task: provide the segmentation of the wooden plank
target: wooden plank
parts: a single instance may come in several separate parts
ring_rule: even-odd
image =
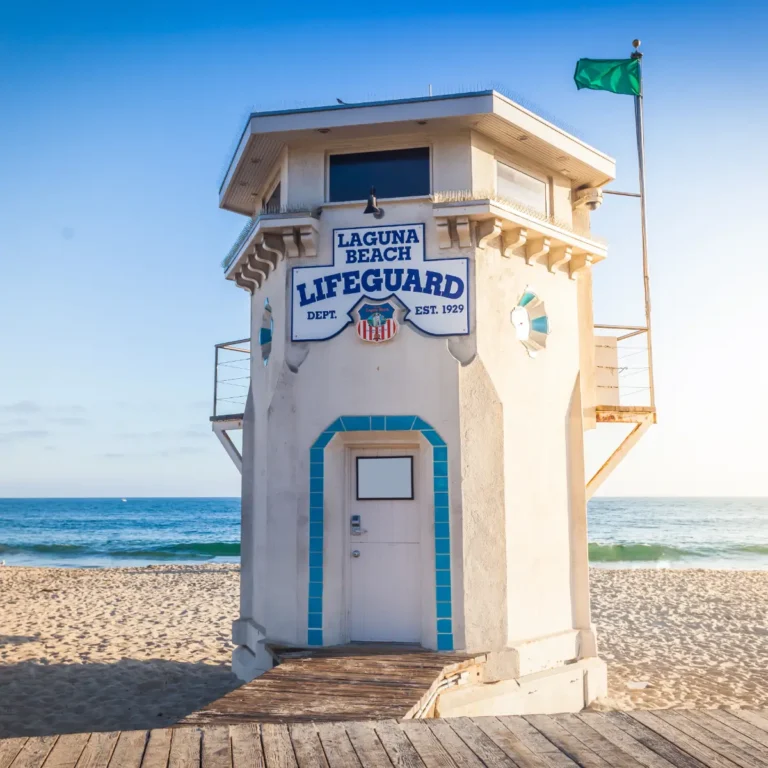
[[[360,768],[360,762],[352,745],[348,735],[342,723],[328,723],[324,722],[317,725],[318,734],[328,761],[330,768]]]
[[[543,735],[521,717],[517,716],[501,716],[496,718],[514,734],[532,751],[547,760],[549,764],[558,768],[570,768],[577,765],[573,760],[563,753]]]
[[[555,721],[593,752],[601,757],[610,765],[618,765],[624,768],[643,768],[643,764],[621,748],[607,739],[602,735],[572,714],[563,714],[552,717]]]
[[[521,768],[546,768],[550,764],[538,756],[531,750],[514,734],[494,717],[476,717],[471,720],[482,731]]]
[[[375,730],[392,764],[397,768],[425,768],[425,764],[403,730],[399,728],[394,720],[385,720],[375,723]]]
[[[409,720],[399,723],[399,727],[405,734],[427,768],[455,768],[455,764],[448,754],[423,720]]]
[[[120,733],[115,747],[109,763],[109,768],[139,768],[142,762],[148,738],[148,732],[143,730],[141,731],[125,731]]]
[[[287,725],[282,724],[266,723],[261,726],[262,739],[265,761],[267,768],[297,768],[297,764]]]
[[[60,736],[45,761],[44,768],[74,768],[90,736],[87,732],[77,734],[65,734]]]
[[[361,763],[366,768],[392,768],[392,764],[374,729],[374,723],[352,722],[344,724],[346,731]]]
[[[365,719],[402,718],[429,690],[432,685],[446,670],[472,661],[465,655],[385,647],[370,650],[352,647],[322,651],[302,652],[299,658],[289,652],[280,664],[258,678],[236,689],[183,719],[181,724],[232,724],[240,722],[284,722],[357,721]]]
[[[765,731],[768,732],[768,714],[766,714],[750,710],[732,709],[727,711],[733,715],[748,722]]]
[[[232,768],[232,760],[229,730],[229,726],[208,726],[202,729],[201,762],[201,768]]]
[[[724,757],[695,739],[689,736],[663,719],[658,714],[648,711],[633,711],[629,715],[670,742],[674,744],[709,768],[739,768],[736,764]]]
[[[28,740],[28,737],[19,737],[0,740],[0,768],[8,768],[21,750]]]
[[[84,734],[0,740],[0,768],[517,768],[543,768],[547,766],[605,768],[768,768],[768,718],[763,711],[744,710],[652,711],[468,718],[450,718],[442,720],[356,722],[278,724],[190,727],[144,731]]]
[[[328,768],[328,763],[319,738],[315,725],[310,723],[298,723],[289,726],[289,732],[294,751],[299,768]]]
[[[172,734],[168,764],[168,768],[187,768],[200,766],[200,758],[201,730],[195,727],[181,727],[172,730]]]
[[[684,712],[664,711],[657,711],[653,713],[660,719],[681,731],[689,737],[696,740],[742,768],[758,768],[762,766],[768,767],[768,763],[761,760],[759,755],[756,757],[719,735],[709,724],[718,725],[717,721],[711,720],[703,725],[686,716]]]
[[[171,742],[172,733],[170,729],[154,729],[150,731],[148,741],[145,749],[141,768],[165,768],[168,764]]]
[[[540,732],[561,751],[572,760],[584,768],[611,768],[610,764],[590,749],[571,733],[547,715],[530,715],[523,718]]]
[[[477,726],[471,719],[464,717],[450,719],[446,721],[454,731],[481,761],[485,765],[489,768],[517,768],[516,763]]]
[[[655,731],[647,727],[624,712],[609,712],[604,715],[610,721],[642,744],[663,757],[677,768],[707,768],[704,764],[662,737]]]
[[[704,714],[709,717],[716,719],[763,746],[768,748],[768,734],[760,728],[728,711],[724,710],[707,710]]]
[[[77,768],[106,768],[110,760],[119,736],[119,732],[102,732],[100,733],[93,733],[86,744],[76,764]]]
[[[581,712],[576,717],[626,753],[648,768],[674,768],[675,765],[641,743],[612,723],[602,713],[591,713]]]
[[[728,743],[753,756],[757,764],[763,763],[768,764],[768,750],[748,737],[715,719],[707,717],[703,712],[691,710],[680,710],[678,714],[699,725],[708,732],[715,734]]]
[[[459,768],[482,768],[483,763],[465,743],[458,736],[445,720],[436,719],[424,721],[437,739]]]
[[[260,727],[256,724],[242,724],[229,727],[230,732],[233,768],[265,768],[265,761],[261,742]]]
[[[33,737],[28,739],[19,752],[11,764],[11,768],[40,768],[59,737],[54,735],[53,736]]]

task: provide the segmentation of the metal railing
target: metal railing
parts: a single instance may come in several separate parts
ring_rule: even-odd
[[[241,248],[250,236],[257,224],[259,219],[257,217],[249,220],[239,234],[234,243],[221,263],[222,268],[226,271],[235,259]]]
[[[251,340],[247,338],[223,343],[215,344],[215,366],[212,419],[217,419],[240,416],[244,413],[250,382]]]
[[[595,353],[597,402],[597,406],[654,406],[652,379],[650,373],[647,328],[640,326],[624,326],[595,324]]]

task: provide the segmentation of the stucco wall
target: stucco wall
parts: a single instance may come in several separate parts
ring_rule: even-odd
[[[296,148],[291,150],[288,163],[287,203],[292,206],[311,205],[319,205],[324,199],[324,174],[325,153],[322,149],[314,148]]]
[[[256,346],[252,366],[252,386],[256,427],[266,421],[264,449],[243,460],[253,463],[255,505],[265,503],[267,511],[254,510],[255,520],[265,519],[267,546],[265,552],[254,543],[254,551],[264,552],[267,564],[262,587],[265,593],[264,620],[270,640],[303,644],[306,640],[308,562],[309,450],[316,437],[341,415],[386,415],[415,414],[432,424],[449,444],[452,526],[460,525],[461,498],[457,375],[458,363],[449,353],[446,340],[429,337],[404,324],[392,343],[376,345],[362,343],[351,325],[332,340],[309,345],[309,353],[296,374],[291,372],[284,363],[286,345],[290,344],[290,308],[287,302],[291,266],[331,263],[331,234],[334,227],[361,225],[359,208],[327,206],[320,220],[319,256],[282,262],[253,300],[252,338],[257,339],[265,296],[269,298],[275,322],[273,349],[268,366],[263,367]],[[343,450],[340,441],[334,441],[326,470],[327,540],[324,593],[325,642],[344,642],[341,601],[342,579],[341,558],[348,557],[346,543],[342,550],[337,543],[348,522],[340,512],[345,498],[334,485],[343,479],[343,460],[333,460],[333,454]],[[445,257],[437,251],[430,204],[390,204],[387,209],[387,224],[427,221],[427,256]],[[421,587],[425,606],[434,603],[434,576],[427,567]],[[400,438],[422,447],[422,461],[430,447],[416,434]],[[431,621],[425,620],[425,642],[434,642],[434,612]],[[425,520],[431,520],[432,504],[425,498]],[[427,527],[422,538],[428,553],[431,540]],[[257,524],[249,524],[242,532],[264,530]],[[431,478],[429,467],[424,463],[423,476]],[[453,578],[461,578],[457,567]],[[462,623],[457,616],[456,632]]]
[[[579,373],[579,356],[576,284],[564,273],[550,274],[544,265],[528,266],[522,258],[505,259],[494,246],[476,260],[475,281],[477,316],[477,349],[502,404],[504,441],[503,473],[506,515],[507,642],[555,633],[571,627],[569,510],[570,504],[568,452],[572,438],[569,424],[572,395]],[[531,360],[513,332],[509,315],[527,287],[545,300],[551,328],[546,350]]]
[[[416,415],[430,423],[448,443],[451,519],[453,632],[457,648],[490,649],[588,624],[586,573],[581,426],[579,329],[587,315],[578,312],[577,283],[561,271],[551,275],[541,263],[529,266],[522,257],[504,258],[493,241],[485,250],[439,250],[431,202],[390,202],[386,203],[386,224],[425,222],[427,258],[470,257],[471,334],[459,348],[446,340],[427,336],[402,323],[398,336],[387,344],[364,344],[351,325],[329,341],[296,346],[290,340],[290,268],[331,263],[331,232],[336,227],[374,225],[357,205],[325,205],[319,222],[318,257],[283,260],[252,300],[252,392],[246,413],[243,486],[243,588],[241,615],[266,626],[269,640],[299,645],[307,642],[310,445],[339,415]],[[324,644],[345,642],[344,564],[347,553],[344,468],[350,437],[336,436],[326,449],[323,635]],[[495,185],[494,143],[468,135],[429,138],[433,151],[433,186],[438,189],[491,188]],[[324,199],[325,150],[293,148],[288,154],[283,195],[289,205],[318,204]],[[516,337],[509,314],[527,287],[545,300],[552,331],[545,351],[532,360]],[[425,499],[422,533],[423,645],[435,644],[435,587],[430,534],[432,503]],[[257,342],[264,302],[269,297],[275,324],[270,364],[262,365]],[[381,433],[367,437],[419,448],[420,479],[429,478],[428,446],[418,434]],[[552,198],[559,216],[568,208],[565,182],[559,178]],[[301,349],[309,350],[296,373],[285,362],[302,359]],[[589,292],[582,287],[582,304]]]
[[[504,407],[483,359],[479,356],[459,371],[459,383],[461,423],[462,489],[462,561],[465,628],[465,648],[472,650],[491,650],[503,648],[506,643],[507,616],[505,609],[507,601],[506,554],[505,538],[509,533],[505,514],[504,441]]]
[[[432,137],[433,155],[433,191],[439,191],[471,189],[471,155],[469,137],[469,130],[465,133],[442,136],[436,136]]]

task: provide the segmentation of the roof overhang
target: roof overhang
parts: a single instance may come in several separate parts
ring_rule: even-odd
[[[411,134],[420,129],[427,135],[437,129],[466,129],[478,131],[501,143],[511,146],[547,167],[570,178],[575,187],[585,186],[600,187],[615,178],[615,160],[494,90],[471,93],[378,102],[347,104],[296,110],[254,113],[249,117],[219,190],[221,208],[249,215],[254,211],[252,192],[267,183],[284,146],[326,145],[330,134],[334,140],[355,139],[386,135]]]

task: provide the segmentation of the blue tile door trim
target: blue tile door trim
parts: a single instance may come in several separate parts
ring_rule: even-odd
[[[438,650],[449,651],[454,649],[452,625],[450,521],[448,483],[448,453],[447,444],[432,426],[417,416],[356,416],[339,417],[323,431],[310,448],[309,505],[309,564],[307,640],[310,646],[321,646],[323,642],[324,505],[324,451],[337,432],[366,431],[416,431],[421,433],[432,447],[433,475],[436,622]]]

